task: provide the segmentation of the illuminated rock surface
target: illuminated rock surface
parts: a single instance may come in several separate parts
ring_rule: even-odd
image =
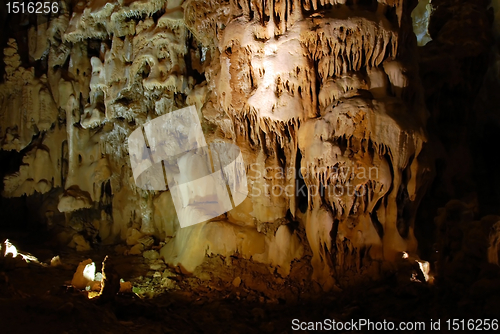
[[[4,92],[2,148],[20,151],[33,145],[32,136],[41,134],[41,143],[27,152],[19,172],[5,178],[4,196],[32,195],[62,188],[56,210],[65,213],[65,223],[84,220],[78,232],[87,230],[90,222],[104,244],[126,239],[134,254],[151,246],[129,238],[136,233],[167,241],[161,253],[166,262],[192,273],[207,255],[238,256],[276,267],[281,275],[288,275],[292,261],[303,258],[305,244],[312,252],[313,278],[328,290],[348,276],[360,276],[364,271],[379,272],[384,262],[393,262],[401,251],[416,252],[413,217],[426,179],[419,156],[425,141],[426,114],[421,87],[408,79],[416,74],[416,58],[409,55],[415,48],[402,2],[358,4],[281,1],[262,3],[134,1],[126,4],[92,1],[69,8],[64,5],[56,19],[33,27],[29,33],[47,37],[49,45],[34,40],[29,46],[31,58],[47,60],[47,73],[38,77],[20,64],[16,40],[10,39],[5,50],[6,80],[2,88]],[[180,230],[171,205],[154,205],[169,193],[142,190],[132,183],[126,139],[141,124],[191,103],[197,107],[208,141],[234,143],[240,147],[247,167],[250,195],[238,208],[205,224]],[[12,111],[21,109],[23,117]]]
[[[476,195],[489,177],[474,175],[474,168],[485,167],[493,173],[495,164],[469,147],[469,142],[482,146],[484,138],[475,134],[473,130],[498,118],[476,110],[494,108],[487,100],[493,93],[496,65],[488,65],[488,54],[492,45],[491,19],[494,15],[483,1],[466,1],[461,6],[450,0],[418,1],[275,0],[271,1],[208,0],[62,1],[57,15],[10,18],[14,32],[4,31],[3,43],[4,78],[0,85],[0,148],[10,160],[2,169],[4,203],[27,199],[33,216],[48,228],[52,244],[71,247],[77,251],[111,250],[120,257],[139,255],[155,288],[171,290],[195,289],[194,279],[218,292],[230,287],[256,301],[298,300],[299,290],[310,296],[324,291],[338,291],[396,275],[398,281],[428,281],[435,275],[460,277],[456,286],[471,285],[478,277],[459,273],[465,261],[468,271],[479,273],[488,262],[498,266],[499,237],[496,216],[494,196]],[[171,112],[193,105],[200,120],[206,145],[234,144],[240,149],[247,175],[248,195],[235,209],[197,225],[180,228],[170,189],[142,189],[131,165],[128,146],[130,134],[146,134],[148,148],[155,146],[146,124]],[[133,292],[142,297],[158,294],[136,281]],[[196,174],[198,165],[187,159],[178,173]],[[405,285],[393,291],[397,295],[421,291]],[[216,187],[208,183],[197,193],[207,193]],[[84,288],[83,265],[76,287]],[[132,157],[135,167],[141,168],[140,157]],[[489,178],[500,186],[500,177]],[[478,291],[491,282],[474,287]]]

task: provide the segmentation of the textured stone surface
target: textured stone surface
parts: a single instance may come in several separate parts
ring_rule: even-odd
[[[29,54],[33,60],[47,64],[42,74],[22,64],[16,40],[11,38],[4,50],[5,80],[1,85],[0,134],[2,149],[22,151],[24,156],[19,172],[5,178],[3,196],[16,197],[38,193],[57,200],[57,208],[43,214],[67,229],[59,238],[87,248],[83,235],[90,244],[126,242],[130,249],[125,253],[136,254],[155,246],[155,240],[165,242],[160,252],[166,263],[192,273],[208,255],[236,256],[269,265],[281,275],[289,275],[291,262],[310,255],[314,278],[327,290],[338,284],[347,284],[350,278],[379,272],[406,251],[415,256],[418,246],[413,232],[415,213],[429,178],[429,163],[421,153],[427,139],[425,127],[427,116],[415,55],[416,46],[410,16],[415,4],[392,0],[366,2],[277,0],[268,2],[250,1],[93,1],[61,6],[62,11],[43,24],[33,25],[29,31]],[[238,208],[202,224],[180,229],[169,191],[142,190],[134,185],[126,140],[135,129],[157,117],[189,105],[196,106],[207,143],[234,143],[241,149],[247,172],[249,195]]]

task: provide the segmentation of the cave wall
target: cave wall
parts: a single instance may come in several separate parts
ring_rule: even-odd
[[[488,151],[494,146],[493,141],[485,140],[482,126],[485,113],[488,109],[497,111],[493,82],[498,81],[498,75],[492,73],[490,82],[485,81],[495,47],[492,31],[494,12],[488,1],[467,1],[463,2],[433,0],[431,4],[433,8],[428,27],[428,33],[432,40],[419,49],[420,76],[425,89],[425,99],[430,115],[427,128],[432,149],[429,153],[435,157],[435,178],[430,186],[417,217],[418,235],[421,255],[427,259],[440,257],[439,250],[442,246],[442,235],[438,232],[440,217],[434,222],[435,217],[440,216],[439,209],[445,208],[450,199],[462,201],[472,216],[466,219],[479,218],[489,214],[498,214],[495,196],[490,196],[494,191],[495,173],[487,173],[488,168],[494,169]],[[488,107],[480,106],[482,100],[486,100]]]
[[[5,76],[0,88],[0,134],[2,150],[22,152],[23,158],[18,171],[4,177],[3,197],[40,196],[39,216],[57,235],[58,241],[84,251],[96,244],[127,243],[126,254],[138,254],[161,242],[161,254],[167,263],[192,273],[208,255],[235,256],[266,264],[280,275],[287,276],[294,261],[306,258],[313,268],[312,278],[326,289],[380,276],[385,270],[392,270],[403,251],[417,257],[418,245],[414,234],[416,210],[432,177],[433,155],[425,154],[428,114],[418,66],[417,43],[410,16],[417,1],[382,0],[374,1],[317,0],[235,1],[91,1],[83,2],[61,1],[58,15],[29,17],[7,41],[4,50]],[[135,129],[155,118],[192,104],[197,108],[207,142],[234,143],[241,149],[249,181],[249,196],[240,206],[208,222],[180,229],[169,191],[143,190],[135,185],[128,155],[127,138]]]

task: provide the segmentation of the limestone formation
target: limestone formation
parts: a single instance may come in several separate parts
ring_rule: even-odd
[[[422,153],[427,140],[425,127],[427,116],[415,53],[417,45],[410,18],[415,2],[398,0],[358,1],[332,0],[275,0],[271,1],[207,0],[91,1],[63,2],[59,13],[45,23],[31,26],[27,33],[31,64],[22,63],[17,40],[11,38],[4,50],[5,76],[0,88],[0,134],[2,150],[16,150],[24,155],[19,171],[5,178],[3,196],[16,197],[38,193],[57,200],[57,210],[44,216],[59,215],[70,232],[61,233],[61,240],[74,243],[85,236],[89,245],[100,242],[110,244],[126,241],[132,255],[152,248],[156,240],[165,243],[159,252],[167,264],[191,273],[210,255],[235,256],[267,265],[283,277],[289,274],[294,262],[310,255],[314,280],[329,290],[336,284],[347,285],[359,277],[376,278],[395,265],[403,251],[416,257],[417,243],[414,235],[415,213],[429,180],[429,162]],[[135,185],[126,139],[138,128],[160,116],[187,106],[196,106],[207,143],[237,144],[246,167],[249,195],[238,207],[201,224],[180,229],[169,190],[145,190]],[[34,69],[43,61],[47,68],[42,74]]]

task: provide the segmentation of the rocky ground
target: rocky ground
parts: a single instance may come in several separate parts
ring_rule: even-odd
[[[236,258],[227,259],[211,257],[193,275],[187,275],[166,266],[158,259],[139,256],[118,256],[112,247],[81,253],[68,249],[51,250],[39,244],[32,244],[28,237],[17,245],[24,255],[28,252],[40,259],[40,263],[9,255],[0,258],[0,321],[3,333],[285,333],[292,332],[292,320],[308,321],[366,319],[373,321],[422,321],[428,325],[431,319],[441,319],[442,324],[448,319],[500,319],[499,283],[494,279],[486,277],[457,294],[457,286],[452,284],[430,284],[402,279],[401,273],[387,277],[385,281],[368,283],[325,294],[318,285],[309,283],[311,270],[301,262],[295,263],[290,276],[283,278],[259,265]],[[133,284],[133,292],[119,294],[112,300],[105,302],[88,298],[88,292],[75,289],[69,284],[79,263],[88,258],[94,259],[99,272],[104,255],[109,255],[119,276]],[[484,275],[493,277],[496,267],[483,268]],[[50,265],[50,260],[58,254],[60,265]],[[13,244],[20,235],[14,235]]]

